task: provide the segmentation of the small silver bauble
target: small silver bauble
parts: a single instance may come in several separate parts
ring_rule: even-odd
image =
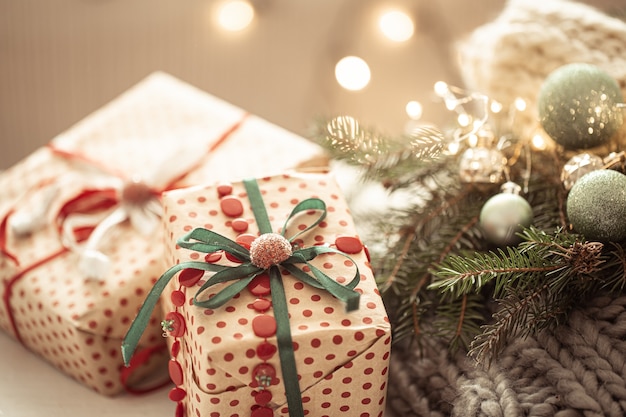
[[[561,173],[561,180],[566,190],[570,190],[577,181],[584,175],[588,173],[602,168],[604,164],[603,159],[596,155],[588,153],[582,153],[577,155],[576,155],[566,162]]]
[[[468,183],[494,184],[499,183],[502,179],[506,164],[506,159],[502,153],[498,150],[493,148],[479,147],[474,147],[466,150],[461,156],[459,166],[459,170],[461,181]]]

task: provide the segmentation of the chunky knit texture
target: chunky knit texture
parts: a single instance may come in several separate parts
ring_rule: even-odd
[[[538,128],[536,102],[541,85],[549,73],[563,65],[576,62],[583,62],[593,64],[604,70],[618,81],[622,91],[626,93],[626,24],[621,19],[610,17],[598,10],[583,4],[564,0],[510,0],[500,15],[493,21],[477,29],[457,45],[461,74],[468,88],[482,92],[509,107],[518,96],[527,102],[527,110],[516,115],[515,128],[518,133],[531,134]]]
[[[588,306],[573,313],[566,324],[559,326],[554,332],[545,332],[536,337],[516,340],[509,345],[491,366],[479,366],[461,353],[452,358],[446,351],[446,347],[432,342],[425,351],[419,352],[407,344],[398,344],[392,354],[387,417],[440,417],[447,416],[470,417],[595,417],[604,416],[623,417],[626,413],[626,297],[600,297],[593,300]]]
[[[490,367],[478,365],[461,352],[453,357],[438,340],[429,340],[425,349],[419,351],[406,340],[395,345],[391,362],[387,417],[532,417],[588,417],[607,416],[622,417],[626,415],[626,297],[598,297],[571,314],[568,321],[551,332],[544,332],[536,337],[513,340]],[[532,134],[538,128],[536,102],[541,83],[552,70],[569,63],[584,62],[599,66],[615,78],[626,93],[626,23],[585,5],[563,0],[511,0],[496,20],[478,29],[459,44],[460,68],[469,88],[484,93],[505,104],[510,104],[519,96],[528,103],[528,110],[516,116],[515,129],[518,133]]]

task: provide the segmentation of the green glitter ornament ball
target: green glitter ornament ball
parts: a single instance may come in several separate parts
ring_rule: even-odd
[[[567,198],[566,208],[569,220],[573,227],[575,232],[580,233],[590,240],[597,240],[603,242],[618,242],[626,239],[626,176],[616,171],[606,169],[591,172],[583,176],[574,184]]]
[[[522,197],[516,194],[508,193],[501,193],[495,195],[485,202],[480,213],[479,222],[485,236],[489,241],[497,245],[502,246],[512,245],[518,243],[521,239],[517,235],[523,228],[531,225],[533,218],[533,210],[529,203]]]
[[[567,149],[583,149],[590,148],[604,144],[615,134],[622,124],[623,120],[622,110],[616,107],[616,103],[623,103],[623,96],[618,84],[610,75],[597,67],[589,64],[576,63],[563,66],[554,71],[545,79],[540,91],[538,99],[538,110],[541,124],[546,132],[553,140]]]

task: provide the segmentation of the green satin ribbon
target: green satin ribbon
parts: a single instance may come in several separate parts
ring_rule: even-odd
[[[161,276],[151,290],[130,327],[122,343],[122,355],[125,363],[128,364],[149,321],[152,313],[163,291],[173,277],[179,272],[185,269],[196,269],[215,273],[197,291],[193,299],[194,305],[204,308],[217,309],[243,290],[258,275],[266,271],[252,264],[249,250],[234,241],[207,229],[197,228],[186,234],[176,242],[180,247],[203,253],[226,252],[243,262],[237,266],[226,266],[197,261],[183,262],[172,267]],[[277,323],[276,338],[290,417],[304,417],[304,415],[290,328],[287,302],[279,266],[273,265],[268,270],[274,317]],[[347,284],[343,285],[338,283],[309,262],[319,255],[327,253],[337,253],[351,260],[345,253],[327,246],[313,246],[305,248],[295,248],[290,257],[280,263],[280,267],[284,268],[295,278],[309,285],[326,291],[345,303],[347,312],[358,309],[360,294],[354,290],[361,278],[355,262],[355,275]],[[243,182],[261,235],[272,232],[272,227],[257,183],[253,178]],[[281,231],[283,237],[291,220],[300,213],[314,210],[322,213],[311,225],[286,240],[292,243],[299,236],[320,224],[328,214],[323,200],[316,198],[309,198],[297,204],[288,217]],[[234,281],[207,300],[200,300],[199,296],[212,285]],[[313,275],[303,271],[295,264],[306,264]]]

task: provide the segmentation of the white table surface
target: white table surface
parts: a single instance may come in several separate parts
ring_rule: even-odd
[[[171,387],[166,387],[152,393],[141,395],[122,394],[113,398],[103,396],[90,390],[54,368],[5,334],[0,332],[0,417],[161,417],[174,417],[175,405],[166,395]]]

